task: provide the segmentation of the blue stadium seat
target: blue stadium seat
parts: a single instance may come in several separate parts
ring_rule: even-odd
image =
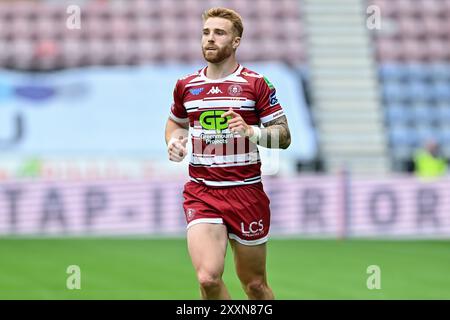
[[[429,106],[431,105],[425,104],[416,104],[410,108],[411,115],[414,117],[414,121],[416,124],[425,123],[423,124],[428,124],[434,121],[434,122],[438,120],[438,115],[434,107]]]
[[[404,104],[398,103],[393,103],[395,104],[388,105],[386,109],[386,119],[389,124],[406,124],[411,121],[413,117],[412,116],[411,111],[409,106]]]
[[[410,99],[414,102],[421,102],[430,101],[433,97],[433,93],[430,86],[424,82],[419,80],[411,80],[405,88],[406,92],[404,92],[404,94],[408,95]]]
[[[446,126],[442,127],[439,127],[439,129],[437,132],[438,141],[440,145],[448,145],[450,148],[450,127]]]
[[[450,103],[448,100],[447,102],[443,101],[438,103],[436,107],[436,113],[441,123],[450,123]]]
[[[396,81],[386,81],[383,85],[383,96],[386,103],[399,102],[407,100],[409,97],[408,91],[408,87],[404,83]]]
[[[409,63],[409,64],[405,66],[407,70],[406,70],[409,80],[421,80],[426,81],[424,80],[429,80],[430,74],[430,70],[428,65],[419,63]]]
[[[435,63],[430,63],[428,66],[429,69],[433,79],[436,80],[445,80],[450,81],[450,64],[446,63],[433,62]]]
[[[385,81],[388,80],[393,80],[400,81],[406,79],[408,75],[407,69],[402,65],[395,63],[383,63],[379,68],[380,75],[381,79]]]
[[[450,124],[448,121],[447,123],[442,125],[439,129],[440,129],[440,133],[443,135],[444,139],[447,144],[450,144]]]
[[[439,142],[439,136],[438,131],[439,131],[437,127],[433,125],[422,123],[417,126],[415,130],[417,135],[417,140],[418,146],[420,146],[424,145],[427,141],[434,140]]]
[[[434,98],[438,101],[450,101],[450,82],[441,80],[439,81],[434,81],[431,87],[431,92]]]
[[[411,147],[417,145],[417,142],[418,138],[417,133],[414,129],[405,125],[392,125],[389,133],[390,137],[390,141],[393,148],[400,147]]]

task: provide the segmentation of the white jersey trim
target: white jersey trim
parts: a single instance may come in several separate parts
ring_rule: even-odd
[[[248,109],[253,110],[255,105],[256,104],[254,100],[235,100],[227,99],[219,100],[221,99],[213,100],[205,100],[196,100],[185,102],[184,105],[187,111],[188,112],[197,111],[191,108],[200,109],[205,109],[221,107],[233,107],[237,108],[242,109],[241,107],[248,107],[244,109]],[[247,108],[251,106],[253,108]]]
[[[187,87],[202,85],[206,84],[231,83],[248,83],[248,81],[240,75],[242,71],[245,68],[241,65],[239,65],[239,66],[235,72],[223,78],[217,79],[210,79],[206,77],[205,72],[206,67],[205,67],[199,72],[197,77],[189,81],[190,82],[184,86]]]
[[[209,168],[224,167],[234,167],[243,166],[252,165],[260,163],[260,160],[252,162],[231,163],[227,164],[216,164],[208,165],[194,164],[190,162],[190,166],[191,165],[195,167],[205,167]]]
[[[190,127],[192,136],[198,138],[202,137],[202,135],[215,134],[219,134],[215,131],[217,130],[204,129],[195,127]],[[232,133],[228,128],[221,131],[220,134],[232,134],[234,138],[239,138],[242,136],[241,135],[237,133]]]
[[[259,153],[257,152],[252,152],[254,153],[236,154],[222,156],[220,155],[216,155],[213,157],[202,157],[202,155],[191,154],[191,159],[190,163],[196,165],[204,165],[208,166],[213,165],[224,165],[241,164],[239,165],[246,164],[253,164],[260,160]]]
[[[241,244],[251,246],[262,244],[268,241],[269,237],[269,235],[267,235],[264,237],[260,239],[254,240],[245,240],[240,238],[236,235],[231,233],[228,234],[229,239],[231,239],[235,240]]]
[[[232,154],[224,156],[218,155],[214,155],[214,157],[203,157],[203,155],[192,154],[191,159],[192,164],[203,164],[207,165],[214,164],[222,164],[240,162],[250,161],[254,161],[259,160],[259,152],[250,152],[248,153],[236,154]]]
[[[263,78],[264,76],[264,75],[256,73],[243,72],[240,74],[247,76],[257,78]]]
[[[262,124],[263,124],[278,118],[285,115],[283,110],[280,110],[267,116],[263,117],[260,119]]]
[[[257,176],[255,177],[239,181],[215,181],[207,180],[200,178],[196,178],[190,177],[190,180],[199,183],[203,183],[208,186],[215,186],[219,187],[226,186],[232,186],[247,185],[256,183],[261,182],[261,176]]]
[[[203,85],[204,84],[211,83],[220,83],[228,81],[243,83],[247,83],[248,81],[244,78],[240,76],[239,76],[244,68],[242,65],[239,65],[235,72],[223,78],[217,79],[211,79],[207,78],[205,73],[206,67],[203,68],[199,73],[199,77],[194,79],[197,81],[201,81]],[[189,81],[191,82],[189,83],[193,82],[195,81]]]
[[[192,221],[187,225],[186,229],[188,229],[193,226],[197,224],[203,223],[218,224],[223,224],[223,219],[221,218],[200,218]]]

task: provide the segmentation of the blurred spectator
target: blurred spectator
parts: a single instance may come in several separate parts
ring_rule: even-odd
[[[420,177],[430,178],[442,176],[446,174],[447,170],[447,164],[446,159],[440,156],[438,144],[433,140],[429,140],[422,149],[418,150],[414,158],[414,162],[415,174]]]

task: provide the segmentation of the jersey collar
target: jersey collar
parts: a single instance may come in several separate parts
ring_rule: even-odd
[[[235,71],[227,76],[219,79],[210,79],[206,77],[206,72],[207,66],[203,68],[200,72],[200,79],[208,83],[216,83],[223,82],[229,80],[240,82],[242,82],[242,78],[238,75],[242,72],[243,68],[239,63]]]

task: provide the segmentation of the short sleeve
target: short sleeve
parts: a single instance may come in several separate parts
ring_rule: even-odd
[[[189,121],[188,115],[184,106],[183,101],[183,95],[181,86],[181,82],[178,80],[174,89],[173,96],[173,102],[170,110],[169,117],[176,122],[182,124],[188,123]]]
[[[276,89],[269,80],[265,77],[257,78],[256,87],[256,92],[257,98],[256,105],[256,109],[259,115],[262,124],[266,123],[280,117],[284,115],[284,112],[276,96]]]

